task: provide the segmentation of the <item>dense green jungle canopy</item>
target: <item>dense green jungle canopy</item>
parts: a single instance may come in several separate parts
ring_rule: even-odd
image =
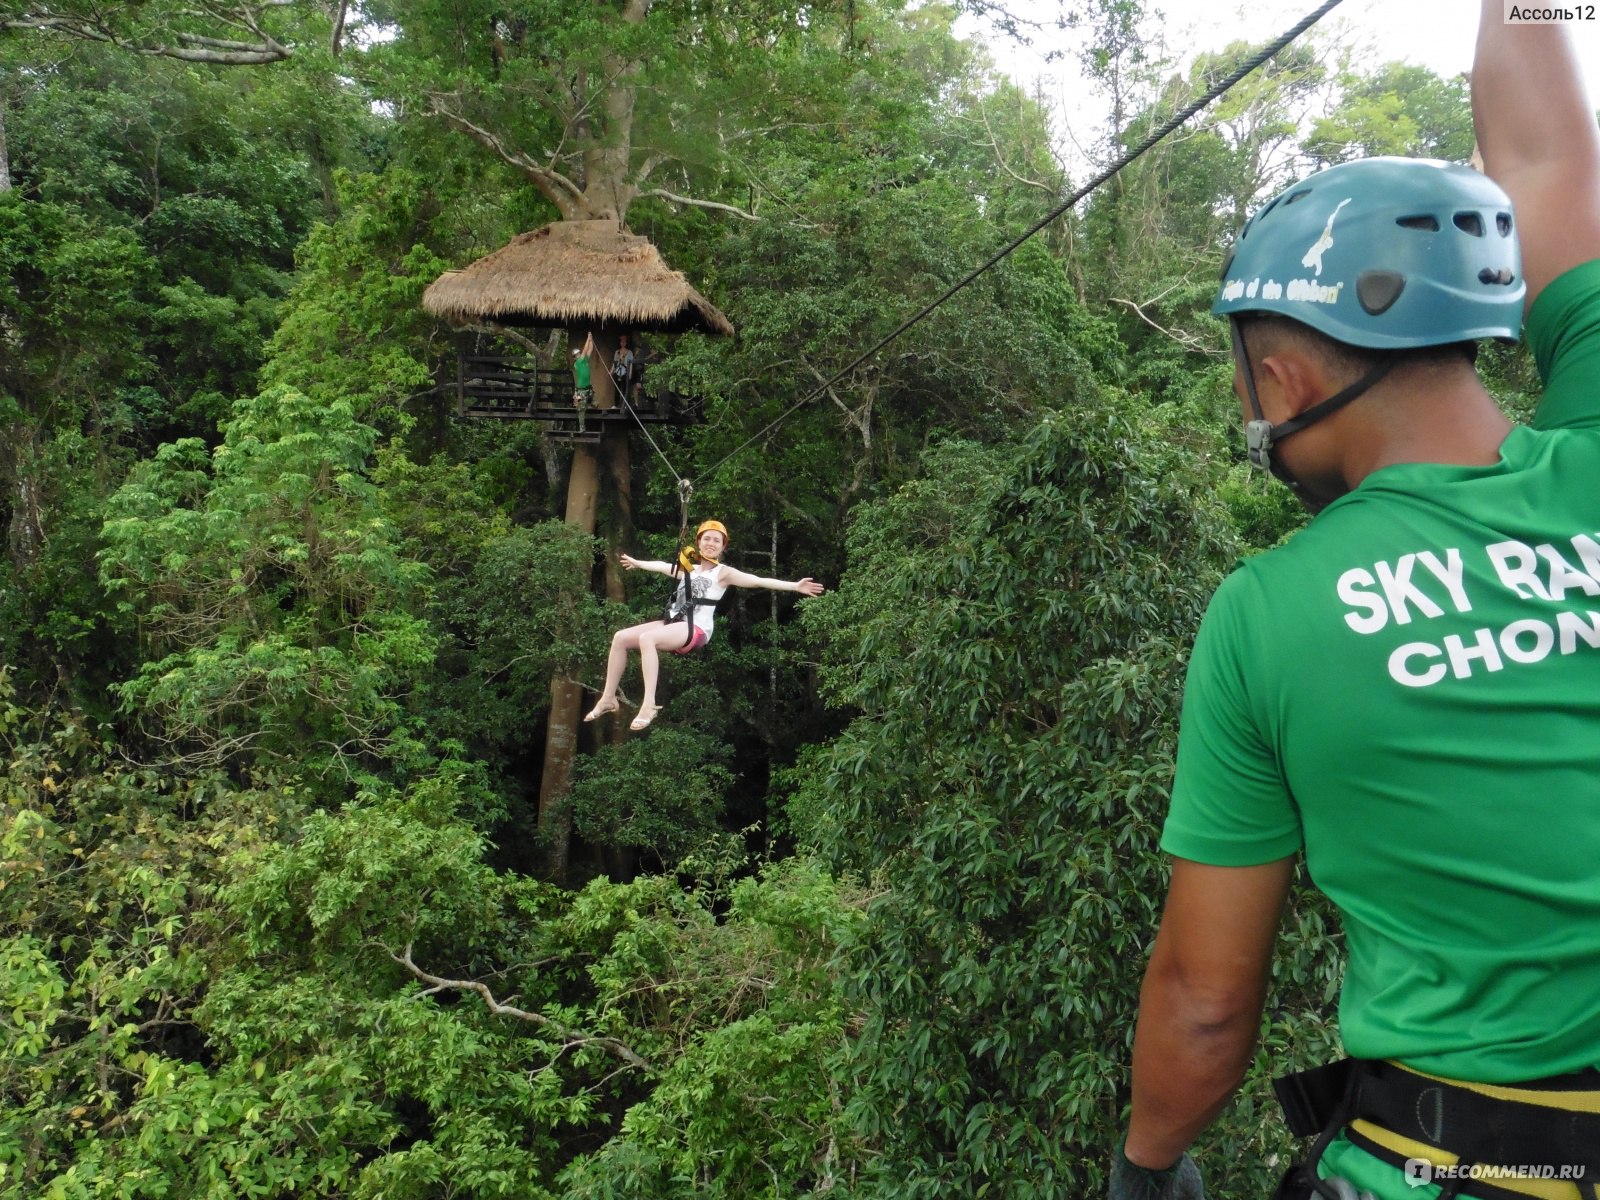
[[[552,219],[610,213],[645,235],[734,321],[736,339],[681,338],[658,370],[704,404],[704,422],[665,431],[663,450],[690,475],[715,463],[1067,192],[1046,110],[951,32],[956,10],[939,4],[472,0],[0,4],[0,1032],[0,1198],[383,1197],[1080,1197],[1097,1193],[1123,1120],[1134,999],[1164,880],[1155,842],[1166,799],[1185,652],[1210,591],[1237,556],[1281,539],[1300,518],[1239,463],[1224,336],[1205,308],[1230,233],[1260,193],[1311,165],[1374,152],[1468,155],[1465,85],[1410,66],[1351,63],[1329,42],[1302,42],[911,332],[697,484],[696,514],[726,519],[741,569],[830,583],[818,600],[740,593],[707,653],[665,666],[665,713],[646,737],[584,734],[561,812],[572,833],[566,871],[536,821],[552,679],[598,683],[610,630],[656,612],[659,578],[605,588],[617,550],[669,557],[679,517],[672,473],[640,438],[625,494],[608,484],[594,538],[562,520],[570,451],[534,426],[454,417],[455,338],[418,304],[429,281]],[[1288,915],[1257,1069],[1198,1155],[1215,1196],[1263,1196],[1288,1147],[1263,1081],[1333,1046],[1338,928],[1308,895]],[[1079,5],[1111,130],[1098,155],[1132,143],[1246,49],[1223,47],[1181,70],[1155,52],[1136,0]],[[1493,364],[1511,404],[1527,386],[1521,358]]]

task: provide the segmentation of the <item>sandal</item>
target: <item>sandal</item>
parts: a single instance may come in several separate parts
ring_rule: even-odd
[[[598,703],[582,718],[585,723],[590,723],[596,720],[601,716],[608,713],[616,712],[619,706],[616,699],[612,699],[609,703],[603,701]]]
[[[639,710],[637,715],[630,724],[630,729],[637,732],[647,730],[661,710],[662,705],[643,705]]]

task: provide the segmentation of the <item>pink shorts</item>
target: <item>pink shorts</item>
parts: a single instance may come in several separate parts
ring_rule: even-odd
[[[686,655],[703,646],[708,640],[708,635],[703,628],[696,625],[687,644],[670,652],[674,654]]]

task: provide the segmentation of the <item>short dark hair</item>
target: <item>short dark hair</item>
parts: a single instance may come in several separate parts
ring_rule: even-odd
[[[1464,357],[1469,364],[1475,363],[1479,343],[1467,341],[1395,350],[1383,350],[1357,346],[1335,340],[1301,322],[1274,313],[1247,313],[1236,316],[1253,369],[1267,356],[1288,347],[1314,355],[1339,379],[1351,381],[1364,375],[1386,359],[1400,358],[1397,367],[1414,364],[1445,365]]]

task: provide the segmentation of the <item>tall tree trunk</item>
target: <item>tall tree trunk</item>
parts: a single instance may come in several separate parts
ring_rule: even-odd
[[[571,817],[566,802],[570,790],[581,720],[583,691],[581,683],[556,674],[549,685],[551,698],[538,806],[538,826],[546,847],[546,868],[549,876],[561,882],[566,878],[570,854]],[[599,451],[588,443],[575,444],[563,519],[590,535],[595,533],[601,475]],[[596,352],[590,365],[595,408],[609,409],[615,406],[615,390],[605,365],[611,363],[616,351],[616,333],[593,331]],[[569,330],[570,345],[582,345],[587,330]]]
[[[41,453],[38,428],[30,422],[16,422],[11,425],[5,440],[10,449],[6,466],[10,484],[11,515],[7,534],[8,546],[14,566],[20,575],[32,569],[44,541],[43,510],[38,464]]]
[[[615,552],[632,545],[634,532],[631,498],[631,464],[630,431],[626,426],[606,425],[601,444],[603,464],[611,482],[613,505],[607,533],[608,551],[604,567],[604,585],[607,598],[620,604],[626,599],[621,567]],[[607,874],[613,881],[626,883],[635,878],[638,868],[638,848],[612,845],[604,848]],[[627,739],[629,732],[621,720],[614,719],[608,722],[610,744],[620,745]]]
[[[5,101],[3,85],[3,76],[0,76],[0,192],[8,191],[12,187],[6,138],[5,123]]]
[[[635,99],[632,78],[638,66],[609,55],[603,58],[610,81],[602,103],[606,126],[603,137],[583,154],[582,196],[575,205],[568,196],[557,200],[564,219],[610,219],[622,222],[636,190],[631,181],[632,121]],[[551,701],[539,798],[539,827],[547,848],[547,872],[558,881],[566,878],[570,855],[571,819],[566,802],[571,786],[583,700],[581,684],[558,677],[551,681]],[[594,534],[601,474],[600,454],[588,444],[575,446],[564,519],[590,535]],[[596,356],[590,365],[595,408],[611,409],[617,401],[608,367],[617,352],[617,331],[594,330]],[[626,442],[625,431],[602,434],[601,451],[608,453],[610,474],[618,475],[617,441]],[[622,19],[629,24],[641,24],[653,0],[627,0]],[[569,329],[569,345],[581,345],[585,331]]]
[[[556,673],[551,679],[549,709],[538,809],[538,826],[545,845],[547,875],[559,882],[565,880],[569,861],[571,818],[565,802],[570,791],[581,714],[582,684]],[[599,460],[593,446],[579,443],[574,448],[564,520],[590,534],[594,533],[599,477]]]
[[[605,564],[605,591],[608,599],[621,604],[627,599],[621,569],[616,552],[633,545],[634,529],[631,500],[631,455],[629,431],[625,427],[607,426],[601,447],[605,467],[611,479],[614,503],[611,525],[608,531],[608,553]],[[628,732],[618,719],[610,723],[610,739],[613,744],[622,744]]]

